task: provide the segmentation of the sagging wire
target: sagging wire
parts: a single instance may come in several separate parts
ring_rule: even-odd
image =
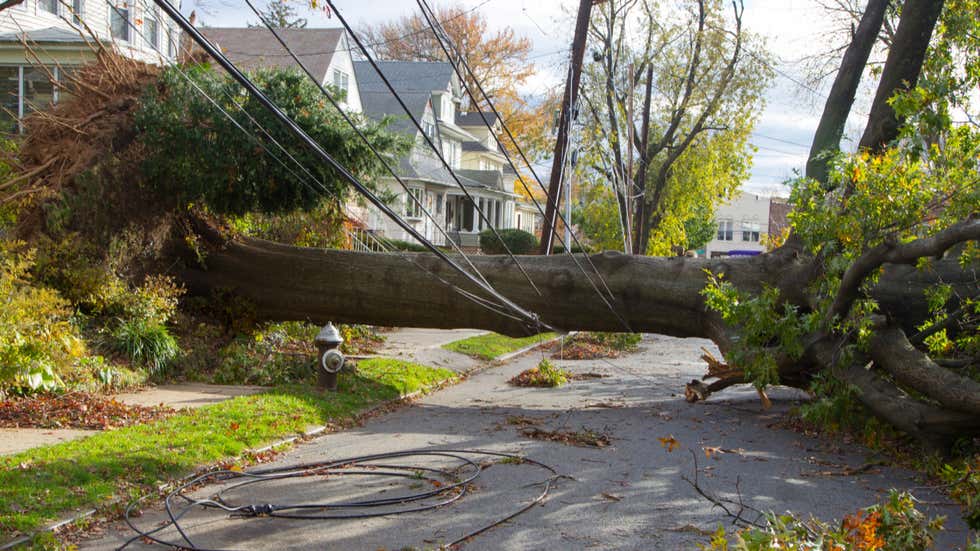
[[[467,264],[480,278],[483,282],[492,287],[486,278],[465,253],[455,242],[433,216],[418,197],[411,193],[408,186],[397,173],[385,157],[372,147],[369,140],[332,95],[313,74],[305,63],[298,57],[276,29],[267,19],[264,14],[257,9],[251,0],[244,0],[248,6],[295,62],[315,85],[358,136],[369,148],[391,176],[398,182],[407,195],[420,209],[451,245],[456,252],[461,255]]]
[[[274,116],[317,157],[332,168],[379,210],[391,219],[410,235],[465,278],[496,298],[508,308],[529,323],[534,324],[542,323],[537,315],[526,310],[484,283],[461,267],[416,230],[389,207],[355,176],[328,153],[317,143],[291,118],[276,105],[247,77],[231,62],[174,7],[165,0],[153,0],[179,27],[216,61],[265,108]]]
[[[506,515],[443,545],[442,549],[453,549],[473,538],[529,510],[546,498],[559,479],[571,477],[561,474],[552,466],[518,454],[474,449],[441,449],[399,451],[359,456],[342,459],[244,471],[218,470],[196,476],[169,492],[164,500],[167,521],[151,529],[142,529],[133,521],[140,499],[129,503],[124,512],[124,521],[136,534],[120,546],[120,551],[140,540],[170,547],[195,551],[222,551],[197,545],[181,521],[192,511],[206,509],[222,511],[236,518],[275,518],[301,520],[340,520],[363,519],[429,511],[455,503],[464,497],[486,468],[502,463],[525,464],[547,471],[548,476],[523,487],[541,486],[542,490],[528,502]],[[307,486],[316,476],[322,481],[345,476],[421,480],[430,484],[431,489],[387,497],[314,503],[282,503],[243,501],[230,496],[238,488],[302,477]],[[205,498],[192,498],[186,494],[204,484],[230,483]],[[441,467],[410,463],[423,459],[449,460],[452,465]],[[171,541],[160,535],[169,528],[175,530],[181,539]],[[488,464],[475,461],[472,455],[498,460]]]
[[[463,56],[440,23],[431,7],[426,0],[415,0],[441,48],[449,61],[474,107],[478,110],[485,125],[492,136],[497,137],[484,111],[479,108],[479,103],[454,59],[463,66],[506,133],[528,167],[549,201],[547,192],[520,146]],[[601,273],[588,254],[583,254],[608,295],[608,299],[600,290],[589,273],[584,268],[571,250],[571,243],[566,243],[559,233],[555,235],[603,302],[628,332],[633,332],[629,323],[617,310],[610,301],[616,301],[615,297]],[[501,146],[501,151],[516,174],[520,183],[538,211],[545,217],[544,210],[531,191],[506,148]],[[570,229],[570,223],[562,214],[557,201],[554,205],[556,216]],[[574,242],[584,251],[584,247],[574,232],[570,230],[570,234]],[[567,125],[571,129],[573,117],[569,116]],[[571,139],[566,147],[570,151]],[[566,168],[562,166],[562,176]],[[565,159],[570,158],[566,151]]]
[[[174,65],[177,72],[200,94],[238,129],[248,137],[267,154],[276,161],[294,178],[299,181],[314,193],[326,193],[326,189],[310,170],[297,159],[258,121],[249,113],[247,109],[225,90],[225,95],[252,124],[315,183],[321,188],[319,192],[305,179],[292,170],[282,159],[277,156],[254,134],[245,128],[178,65]],[[466,291],[451,283],[420,264],[417,260],[400,255],[399,257],[414,265],[472,302],[497,314],[502,314],[505,307],[482,297],[478,300],[474,300],[475,294]],[[128,18],[124,18],[130,27],[142,40],[147,41],[141,30]],[[393,252],[385,244],[371,236],[381,249],[387,252]],[[163,55],[158,46],[153,46],[156,52],[163,60]],[[507,318],[521,322],[520,318],[507,314]],[[110,8],[118,11],[118,7],[106,0]],[[481,273],[480,278],[486,281]],[[464,253],[464,258],[469,261]]]
[[[423,139],[432,150],[466,197],[472,204],[474,209],[501,244],[512,262],[516,265],[533,290],[541,297],[541,292],[525,268],[519,261],[502,238],[490,219],[474,198],[445,158],[440,148],[436,146],[424,129],[420,122],[385,75],[370,52],[366,48],[351,26],[336,7],[332,0],[325,0],[343,26],[352,40],[357,44],[361,52],[407,115]]]

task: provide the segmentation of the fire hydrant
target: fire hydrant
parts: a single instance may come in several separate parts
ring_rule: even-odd
[[[343,343],[343,339],[333,324],[329,322],[321,330],[315,338],[315,344],[318,350],[317,375],[317,388],[336,392],[338,383],[338,376],[345,363],[345,358],[338,347]]]

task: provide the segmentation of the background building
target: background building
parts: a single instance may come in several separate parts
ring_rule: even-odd
[[[745,192],[741,192],[730,201],[718,207],[715,216],[717,230],[713,239],[701,250],[697,251],[700,256],[710,257],[759,254],[766,250],[760,241],[774,230],[778,232],[787,225],[786,216],[790,209],[785,199],[776,197],[768,197]]]

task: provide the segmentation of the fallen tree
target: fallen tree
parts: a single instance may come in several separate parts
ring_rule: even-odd
[[[942,322],[947,351],[958,337],[966,335],[961,352],[975,354],[977,280],[975,243],[980,237],[976,174],[968,169],[977,141],[972,131],[929,120],[922,114],[949,108],[923,102],[916,84],[930,53],[937,56],[956,46],[952,27],[934,41],[933,31],[944,7],[941,0],[906,1],[857,156],[837,154],[845,122],[888,2],[871,1],[848,49],[827,102],[808,165],[809,178],[797,183],[796,233],[775,253],[740,259],[648,258],[605,253],[586,261],[569,256],[519,259],[539,290],[529,287],[514,262],[504,257],[478,257],[473,262],[496,290],[539,316],[541,323],[567,330],[637,331],[712,338],[730,362],[727,370],[711,385],[695,381],[691,399],[702,399],[733,384],[754,383],[760,390],[777,383],[807,388],[816,374],[829,373],[858,389],[858,397],[869,410],[900,429],[930,444],[944,447],[960,436],[980,433],[980,385],[968,375],[955,374],[928,357],[941,352],[935,345],[914,347],[907,337]],[[484,328],[514,335],[540,329],[467,298],[479,292],[430,255],[384,255],[303,249],[255,240],[227,240],[214,233],[206,270],[186,270],[181,276],[199,294],[230,287],[253,303],[260,318],[357,321],[384,325]]]
[[[713,339],[728,363],[713,369],[714,382],[692,382],[691,399],[703,399],[733,384],[754,383],[761,391],[773,383],[808,388],[816,375],[829,374],[855,388],[862,403],[882,419],[924,441],[944,447],[958,437],[980,433],[980,414],[975,376],[977,345],[978,250],[980,201],[975,163],[980,137],[971,126],[952,126],[947,115],[952,96],[935,93],[949,64],[961,59],[936,50],[955,48],[975,56],[978,50],[963,42],[978,36],[955,21],[964,6],[943,10],[941,0],[906,0],[859,153],[845,156],[836,152],[874,37],[879,33],[884,0],[872,0],[846,53],[825,110],[805,178],[795,183],[794,234],[777,250],[756,257],[709,259],[639,257],[612,253],[518,258],[538,292],[509,257],[477,256],[470,259],[498,292],[540,317],[540,326],[510,317],[486,295],[436,257],[426,254],[378,254],[296,247],[248,237],[228,229],[221,217],[173,204],[161,210],[174,219],[157,269],[178,276],[194,295],[236,297],[249,305],[249,315],[260,319],[359,322],[379,325],[482,328],[519,336],[549,326],[566,330],[634,331]],[[66,157],[51,166],[40,147],[24,147],[17,171],[30,174],[31,190],[59,191],[78,184]],[[115,118],[117,139],[98,141],[99,153],[109,156],[121,149],[136,155],[144,145],[132,131],[134,100]],[[46,126],[71,137],[87,132],[92,121],[77,113],[70,126],[61,125],[54,110]],[[240,180],[260,207],[269,207],[260,182],[242,176],[227,185],[233,194]],[[170,118],[168,129],[196,128],[196,119]],[[98,90],[90,92],[87,113],[101,112]],[[48,218],[50,211],[36,204],[28,221]],[[939,36],[932,33],[940,16],[948,17]],[[202,203],[218,188],[211,186],[199,193]],[[26,145],[48,143],[29,133]],[[76,156],[91,164],[99,155]],[[166,144],[166,136],[155,135],[155,143]],[[973,76],[957,83],[970,88]],[[233,168],[239,164],[230,157],[223,161]]]

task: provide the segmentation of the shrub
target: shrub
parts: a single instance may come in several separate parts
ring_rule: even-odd
[[[141,167],[144,185],[160,199],[179,208],[190,203],[207,205],[214,214],[242,215],[248,212],[280,213],[313,209],[326,200],[340,202],[345,198],[348,188],[346,180],[293,139],[286,128],[279,123],[233,80],[203,65],[182,69],[193,83],[189,83],[180,69],[164,69],[155,85],[146,89],[134,118],[145,154]],[[340,113],[324,102],[320,90],[301,73],[294,70],[270,69],[257,71],[251,76],[273,101],[341,164],[369,184],[384,168],[372,151],[342,119]],[[239,127],[253,127],[247,116],[254,117],[303,167],[309,167],[313,177],[290,166],[271,161]],[[402,136],[386,130],[387,122],[376,123],[356,116],[361,131],[382,154],[396,158],[407,152],[411,144]],[[198,87],[227,106],[230,118],[217,110],[199,92]],[[235,108],[227,98],[238,98],[248,115]]]
[[[542,359],[537,366],[524,371],[519,374],[509,381],[516,386],[541,387],[558,387],[568,382],[569,378],[568,373],[563,369],[555,365],[547,359]]]
[[[735,533],[731,543],[722,526],[715,533],[709,545],[701,548],[712,551],[742,550],[765,551],[787,549],[838,549],[869,550],[886,549],[892,551],[920,551],[933,547],[935,534],[942,529],[943,517],[928,519],[915,508],[915,500],[909,493],[892,490],[888,498],[884,502],[858,511],[845,517],[838,527],[815,519],[803,520],[790,513],[779,515],[768,513],[765,518],[766,528],[748,528]]]
[[[270,386],[293,383],[312,383],[315,372],[315,350],[313,341],[319,330],[315,325],[298,322],[285,322],[268,324],[251,334],[237,338],[221,351],[218,367],[211,378],[213,382],[220,384],[250,384]]]
[[[514,255],[530,254],[535,250],[538,245],[538,241],[535,236],[525,231],[517,229],[503,229],[498,231],[500,238],[499,240],[492,230],[487,229],[480,233],[479,240],[481,250],[486,254],[505,254],[508,247]]]
[[[87,354],[77,326],[72,321],[69,303],[54,290],[33,285],[29,271],[34,263],[34,251],[26,248],[23,243],[0,240],[0,303],[4,304],[0,311],[0,390],[24,393],[45,390],[57,390],[66,384],[58,374],[61,369],[70,367]]]
[[[146,368],[152,373],[158,373],[179,356],[180,349],[176,341],[163,324],[153,320],[143,318],[119,319],[116,329],[111,331],[111,347],[125,355],[135,363]]]

